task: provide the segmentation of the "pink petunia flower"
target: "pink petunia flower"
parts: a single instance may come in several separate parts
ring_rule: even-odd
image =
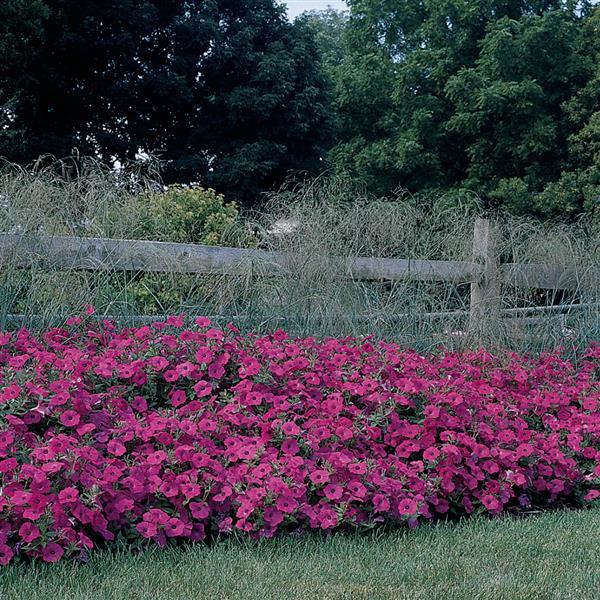
[[[326,497],[330,500],[340,500],[343,495],[343,488],[339,485],[334,484],[330,483],[330,484],[326,485],[324,489],[324,493]]]
[[[77,489],[73,487],[67,487],[60,491],[58,495],[59,502],[62,504],[69,504],[77,501],[79,497],[79,493]]]
[[[121,456],[125,454],[126,448],[124,444],[120,440],[115,439],[108,441],[107,447],[107,451],[111,454],[115,456]]]
[[[411,516],[416,514],[418,510],[418,506],[416,501],[409,498],[407,498],[399,502],[398,506],[398,510],[399,514],[404,515],[411,515]]]
[[[51,542],[42,549],[41,554],[42,558],[44,562],[53,563],[57,562],[61,559],[64,554],[64,550],[58,543]]]
[[[319,469],[314,471],[309,475],[309,479],[316,485],[323,485],[330,481],[330,476],[327,470]]]
[[[80,421],[80,415],[76,412],[72,410],[68,410],[63,412],[60,417],[60,421],[64,426],[69,427],[74,427],[78,425]]]
[[[0,542],[0,565],[4,566],[8,565],[14,556],[14,551],[7,545]]]
[[[40,529],[32,523],[28,522],[24,522],[20,527],[18,533],[22,540],[27,543],[31,543],[40,537]]]

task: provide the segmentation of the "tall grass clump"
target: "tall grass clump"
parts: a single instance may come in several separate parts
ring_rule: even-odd
[[[477,217],[485,216],[475,197],[465,197],[450,203],[446,197],[428,198],[400,194],[392,198],[376,198],[338,178],[318,179],[272,195],[255,221],[264,249],[282,253],[287,257],[283,277],[273,277],[256,263],[241,276],[224,280],[218,291],[230,315],[248,315],[253,326],[267,330],[278,324],[300,335],[374,335],[393,338],[425,349],[440,344],[455,346],[481,341],[468,335],[469,283],[402,281],[360,281],[349,277],[349,260],[354,256],[463,261],[472,260],[474,225]],[[503,285],[501,307],[511,310],[501,322],[487,337],[487,342],[522,350],[538,350],[563,344],[570,345],[600,337],[598,301],[600,283],[594,270],[600,263],[598,252],[598,221],[591,218],[571,225],[536,222],[503,214],[489,214],[500,226],[501,233],[498,251],[503,262],[555,264],[576,267],[579,286],[576,291],[539,290]],[[557,304],[574,305],[570,314],[561,316],[552,311]],[[581,304],[590,305],[584,310],[579,309]]]
[[[349,277],[349,262],[352,256],[402,258],[427,258],[445,260],[461,260],[469,254],[469,231],[477,214],[467,206],[447,208],[422,204],[409,197],[401,197],[393,200],[377,199],[337,178],[324,178],[309,182],[292,190],[273,194],[255,219],[262,249],[286,254],[285,270],[281,277],[272,277],[255,264],[243,276],[228,279],[221,288],[223,303],[232,313],[251,315],[254,326],[270,327],[281,324],[299,334],[350,334],[407,335],[411,338],[425,337],[430,324],[417,317],[422,313],[466,307],[464,293],[460,286],[402,281],[359,281]]]
[[[100,316],[114,316],[124,320],[171,313],[205,314],[236,323],[240,328],[267,331],[280,326],[297,335],[374,335],[426,349],[442,344],[453,347],[482,342],[468,332],[469,282],[363,281],[351,277],[350,263],[352,256],[465,261],[472,259],[473,230],[476,219],[484,214],[474,194],[460,198],[411,196],[402,192],[391,198],[378,198],[338,177],[324,176],[271,194],[258,212],[242,214],[236,205],[211,190],[182,186],[164,187],[153,168],[129,165],[119,170],[109,169],[93,161],[80,161],[77,165],[63,162],[29,168],[6,166],[0,172],[0,232],[23,235],[31,257],[26,269],[14,256],[5,256],[0,274],[0,326],[57,324],[92,303]],[[576,269],[577,289],[569,291],[528,289],[507,284],[500,291],[505,318],[487,334],[486,342],[522,350],[542,350],[560,345],[572,347],[600,337],[598,264],[600,232],[599,220],[591,216],[574,224],[542,223],[502,214],[489,214],[501,228],[499,254],[503,263],[564,265]],[[278,254],[264,254],[262,260],[250,259],[223,276],[167,273],[124,273],[115,268],[109,255],[97,270],[61,270],[44,259],[43,243],[35,253],[36,241],[42,236],[66,235],[156,240],[257,248]],[[565,316],[556,312],[556,305],[572,306]],[[277,262],[277,276],[273,276],[273,262]]]
[[[132,163],[118,169],[111,168],[91,158],[58,160],[49,157],[40,159],[34,164],[24,167],[8,163],[0,164],[0,224],[3,232],[12,233],[58,235],[73,235],[89,237],[109,237],[118,238],[135,236],[141,228],[139,194],[159,189],[158,175],[153,163]]]
[[[203,312],[215,309],[203,299],[210,299],[215,278],[169,273],[122,272],[117,270],[109,254],[94,270],[64,270],[46,259],[43,240],[57,236],[196,242],[207,244],[244,242],[233,233],[237,225],[238,208],[211,190],[195,189],[184,186],[167,187],[162,184],[153,163],[132,163],[115,170],[91,159],[59,161],[48,159],[27,167],[5,164],[0,167],[0,232],[20,236],[23,247],[27,248],[27,263],[24,269],[22,252],[4,253],[0,275],[0,325],[4,327],[26,325],[34,327],[62,323],[69,315],[82,311],[86,305],[94,305],[99,314],[119,317],[125,320],[141,314],[155,314],[190,309]]]

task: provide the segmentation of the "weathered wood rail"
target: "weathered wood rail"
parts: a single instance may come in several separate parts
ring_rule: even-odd
[[[235,274],[243,272],[250,268],[260,268],[266,275],[283,276],[290,265],[290,258],[286,254],[262,250],[207,246],[154,241],[99,238],[84,238],[64,236],[53,237],[27,236],[11,234],[0,234],[0,268],[9,255],[11,264],[18,267],[28,267],[34,262],[58,269],[75,269],[189,273],[194,274]],[[363,280],[392,280],[409,279],[433,281],[469,281],[477,277],[479,266],[469,262],[396,259],[361,257],[344,260],[339,276]]]
[[[200,245],[138,240],[9,234],[0,234],[0,268],[8,264],[18,268],[26,268],[34,264],[61,270],[109,270],[139,272],[168,272],[198,274],[231,275],[246,273],[250,269],[256,269],[269,276],[285,276],[293,262],[293,255],[262,250],[204,246]],[[501,309],[501,285],[548,290],[579,290],[591,284],[597,290],[600,279],[600,265],[585,270],[560,265],[500,263],[499,250],[499,229],[487,219],[480,219],[475,222],[472,260],[468,262],[357,257],[340,259],[338,277],[359,280],[399,280],[440,281],[471,284],[471,298],[469,317],[471,330],[484,330],[503,313]]]

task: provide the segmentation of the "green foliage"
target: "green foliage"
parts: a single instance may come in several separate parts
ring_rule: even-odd
[[[238,227],[239,211],[235,202],[226,202],[224,196],[212,190],[196,186],[172,185],[163,192],[139,196],[140,208],[140,222],[139,237],[151,240],[208,245],[232,245],[250,246],[255,245],[255,241],[250,234]],[[211,279],[185,274],[166,276],[162,274],[143,273],[137,275],[128,287],[128,293],[132,301],[143,314],[164,314],[180,310],[182,305],[202,303],[204,298],[209,295],[214,283]]]
[[[476,0],[426,0],[422,2],[382,2],[375,0],[354,0],[346,34],[347,53],[336,72],[336,105],[339,113],[340,141],[329,154],[335,167],[383,195],[402,187],[412,193],[464,189],[478,193],[488,207],[501,206],[518,213],[545,217],[572,216],[593,207],[600,192],[597,119],[600,85],[598,78],[600,9],[588,2]]]
[[[213,189],[205,189],[200,187],[180,185],[171,185],[163,192],[140,196],[141,210],[141,236],[152,240],[211,245],[223,245],[228,230],[236,223],[239,212],[235,202],[226,202],[224,196],[216,193]]]
[[[502,198],[502,203],[523,213],[532,212],[533,206],[525,201],[528,193],[540,190],[555,178],[565,161],[567,125],[562,106],[588,78],[586,65],[574,49],[579,32],[577,17],[564,11],[552,11],[539,16],[523,16],[519,20],[501,19],[490,25],[481,45],[481,52],[473,67],[463,69],[448,80],[446,90],[456,109],[448,123],[448,128],[460,137],[469,160],[464,186],[486,191],[492,199]],[[572,213],[581,206],[564,206],[563,200],[556,197],[556,212]],[[507,192],[507,179],[514,183],[517,177],[519,182],[518,189],[513,189],[513,199]]]
[[[585,22],[578,42],[580,47],[580,56],[593,75],[586,84],[568,101],[563,106],[568,122],[570,134],[567,140],[567,153],[566,168],[557,182],[547,187],[550,194],[541,194],[538,200],[543,212],[549,212],[548,208],[553,208],[551,193],[555,186],[562,191],[570,188],[571,201],[570,206],[581,207],[587,212],[598,211],[600,207],[600,9],[596,9]]]
[[[77,177],[59,176],[57,170],[68,172],[69,164],[24,169],[11,166],[0,170],[0,232],[21,233],[33,239],[37,234],[143,239],[212,245],[256,246],[257,240],[241,222],[237,205],[210,189],[180,185],[170,186],[158,194],[158,183],[129,165],[124,165],[120,171],[112,171],[95,162],[87,162]],[[39,315],[50,320],[81,311],[84,304],[92,304],[108,314],[162,314],[184,310],[215,312],[217,306],[215,290],[219,286],[218,277],[176,273],[120,272],[111,268],[111,256],[106,256],[105,270],[91,271],[60,271],[47,264],[42,250],[39,256],[32,256],[30,269],[17,269],[8,255],[0,274],[0,322],[9,314]]]
[[[504,178],[497,181],[495,188],[489,191],[489,200],[496,206],[501,206],[506,208],[514,214],[526,215],[531,211],[533,199],[530,191],[526,183],[522,178],[515,177]]]
[[[345,11],[338,11],[330,7],[325,10],[319,11],[312,11],[304,13],[299,19],[304,21],[313,32],[315,41],[319,51],[324,68],[329,76],[333,76],[333,70],[343,62],[346,50],[344,40],[344,34],[348,20],[348,13]]]
[[[29,84],[31,63],[38,54],[44,20],[48,17],[48,10],[41,0],[4,0],[0,5],[0,140],[5,139],[4,144],[18,145],[19,136],[23,133],[20,129],[20,125],[15,122],[15,114],[19,106],[23,89]]]
[[[596,1],[558,0],[348,0],[350,12],[314,11],[288,23],[281,5],[274,0],[103,0],[6,0],[0,3],[0,154],[23,165],[43,154],[99,156],[106,161],[132,159],[141,151],[161,157],[165,182],[199,182],[243,206],[257,205],[267,191],[330,167],[376,195],[393,197],[400,189],[425,199],[442,195],[447,203],[466,194],[480,198],[484,206],[542,218],[570,218],[598,209],[600,198],[600,7]],[[172,225],[182,235],[188,225]]]
[[[326,85],[312,31],[304,22],[288,24],[282,7],[271,0],[173,0],[36,0],[32,2],[1,2],[0,17],[0,88],[0,125],[0,155],[23,165],[46,153],[65,158],[76,148],[83,155],[100,155],[104,160],[133,159],[140,149],[164,157],[163,174],[166,182],[198,181],[244,203],[256,202],[263,191],[284,180],[290,170],[311,171],[320,168],[320,159],[329,134]],[[9,109],[1,108],[9,100]]]

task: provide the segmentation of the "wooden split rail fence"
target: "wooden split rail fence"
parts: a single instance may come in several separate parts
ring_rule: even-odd
[[[255,249],[228,248],[154,241],[56,236],[28,236],[20,234],[0,234],[0,268],[9,256],[11,265],[27,268],[34,260],[54,269],[107,270],[142,272],[163,272],[230,275],[241,274],[251,268],[260,268],[262,273],[274,276],[285,275],[289,258],[286,254]],[[556,265],[501,263],[499,253],[499,228],[488,219],[478,219],[474,227],[472,260],[470,262],[356,257],[346,260],[338,276],[358,280],[398,280],[441,281],[457,283],[469,283],[471,287],[469,318],[469,326],[472,331],[482,331],[492,326],[500,317],[535,312],[536,308],[501,310],[501,285],[506,284],[513,286],[545,290],[579,290],[589,282],[597,290],[600,277],[600,264],[583,272],[576,268]],[[540,307],[540,311],[562,312],[554,307]],[[578,305],[569,305],[558,309],[573,310]]]

